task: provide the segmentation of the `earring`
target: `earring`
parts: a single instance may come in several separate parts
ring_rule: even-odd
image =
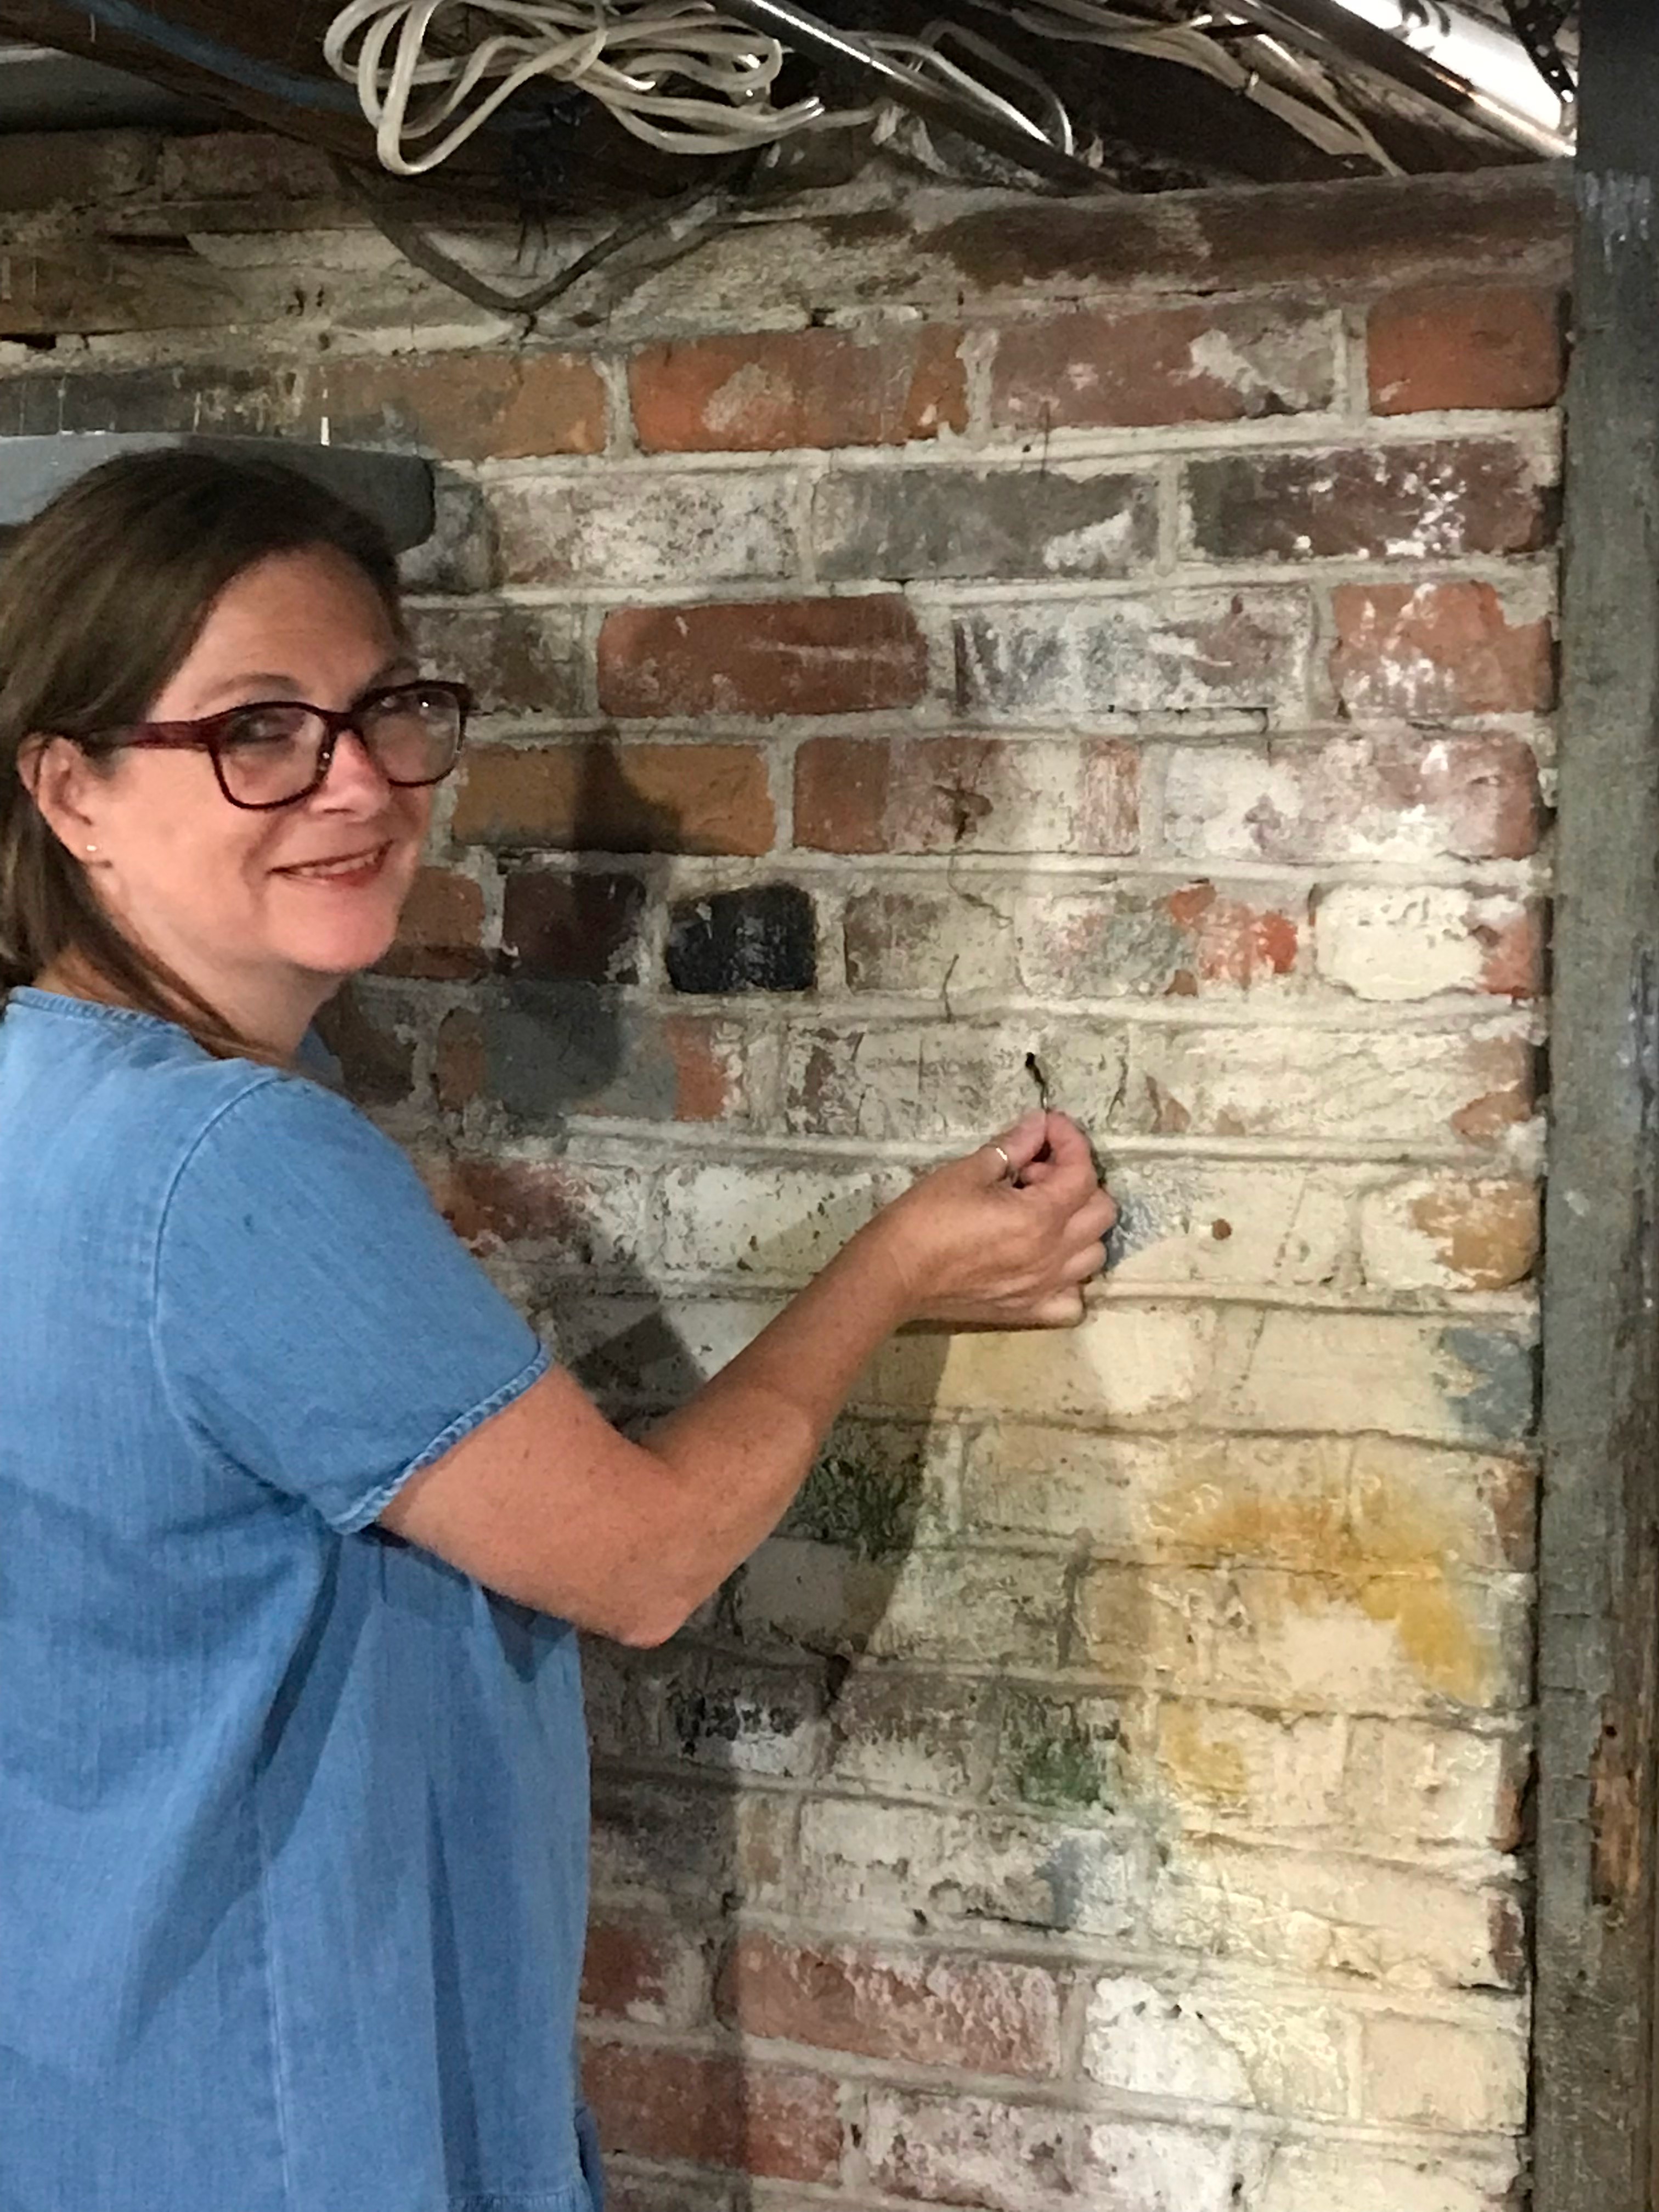
[[[86,853],[89,854],[96,854],[98,848],[95,843],[88,843],[85,847]]]

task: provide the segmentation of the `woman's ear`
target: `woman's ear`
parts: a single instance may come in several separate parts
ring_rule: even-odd
[[[19,750],[16,772],[47,823],[71,855],[83,865],[96,858],[98,848],[94,806],[94,777],[86,754],[73,741],[56,734],[28,737]]]

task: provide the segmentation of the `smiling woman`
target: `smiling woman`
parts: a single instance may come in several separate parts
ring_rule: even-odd
[[[0,580],[0,635],[16,639],[0,683],[0,750],[17,762],[0,805],[0,980],[64,981],[186,1019],[210,1047],[288,1057],[340,977],[378,960],[391,942],[430,816],[429,792],[458,753],[465,692],[383,695],[416,672],[402,631],[392,557],[356,512],[289,473],[184,453],[120,460],[81,481],[21,541]],[[246,495],[233,509],[226,489],[239,480]],[[295,712],[315,693],[322,716]]]
[[[114,464],[83,480],[22,533],[0,588],[0,2203],[7,2211],[595,2212],[603,2191],[573,2051],[585,1918],[586,1772],[575,1627],[648,1644],[671,1635],[780,1517],[859,1370],[890,1329],[917,1318],[1015,1328],[1075,1321],[1115,1212],[1073,1124],[1039,1111],[890,1204],[750,1346],[641,1443],[612,1430],[448,1231],[397,1148],[293,1064],[313,1015],[342,980],[386,951],[467,710],[463,685],[421,678],[408,653],[386,550],[353,514],[284,475],[178,453]]]

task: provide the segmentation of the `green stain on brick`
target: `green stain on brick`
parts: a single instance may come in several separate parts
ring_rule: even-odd
[[[1102,1806],[1109,1802],[1109,1778],[1103,1762],[1091,1746],[1080,1739],[1051,1737],[1030,1747],[1018,1776],[1019,1795],[1030,1802],[1049,1806]]]
[[[821,1458],[799,1494],[789,1518],[789,1533],[841,1547],[870,1561],[904,1555],[912,1546],[922,1502],[924,1480],[920,1464],[880,1464],[833,1451]]]
[[[1121,1793],[1119,1782],[1120,1727],[1116,1711],[1103,1700],[1085,1705],[1015,1698],[1008,1706],[1004,1724],[1001,1765],[1005,1789],[1024,1802],[1058,1808],[1114,1810]]]

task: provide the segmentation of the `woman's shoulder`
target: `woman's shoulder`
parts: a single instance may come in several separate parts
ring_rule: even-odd
[[[297,1151],[393,1148],[350,1103],[307,1072],[279,1068],[248,1059],[214,1059],[176,1027],[146,1016],[63,999],[44,1005],[45,994],[16,994],[0,1024],[0,1152],[49,1150],[62,1168],[86,1170],[100,1160],[116,1168],[130,1191],[158,1182],[170,1185],[197,1161],[223,1163],[250,1176],[273,1170]]]

